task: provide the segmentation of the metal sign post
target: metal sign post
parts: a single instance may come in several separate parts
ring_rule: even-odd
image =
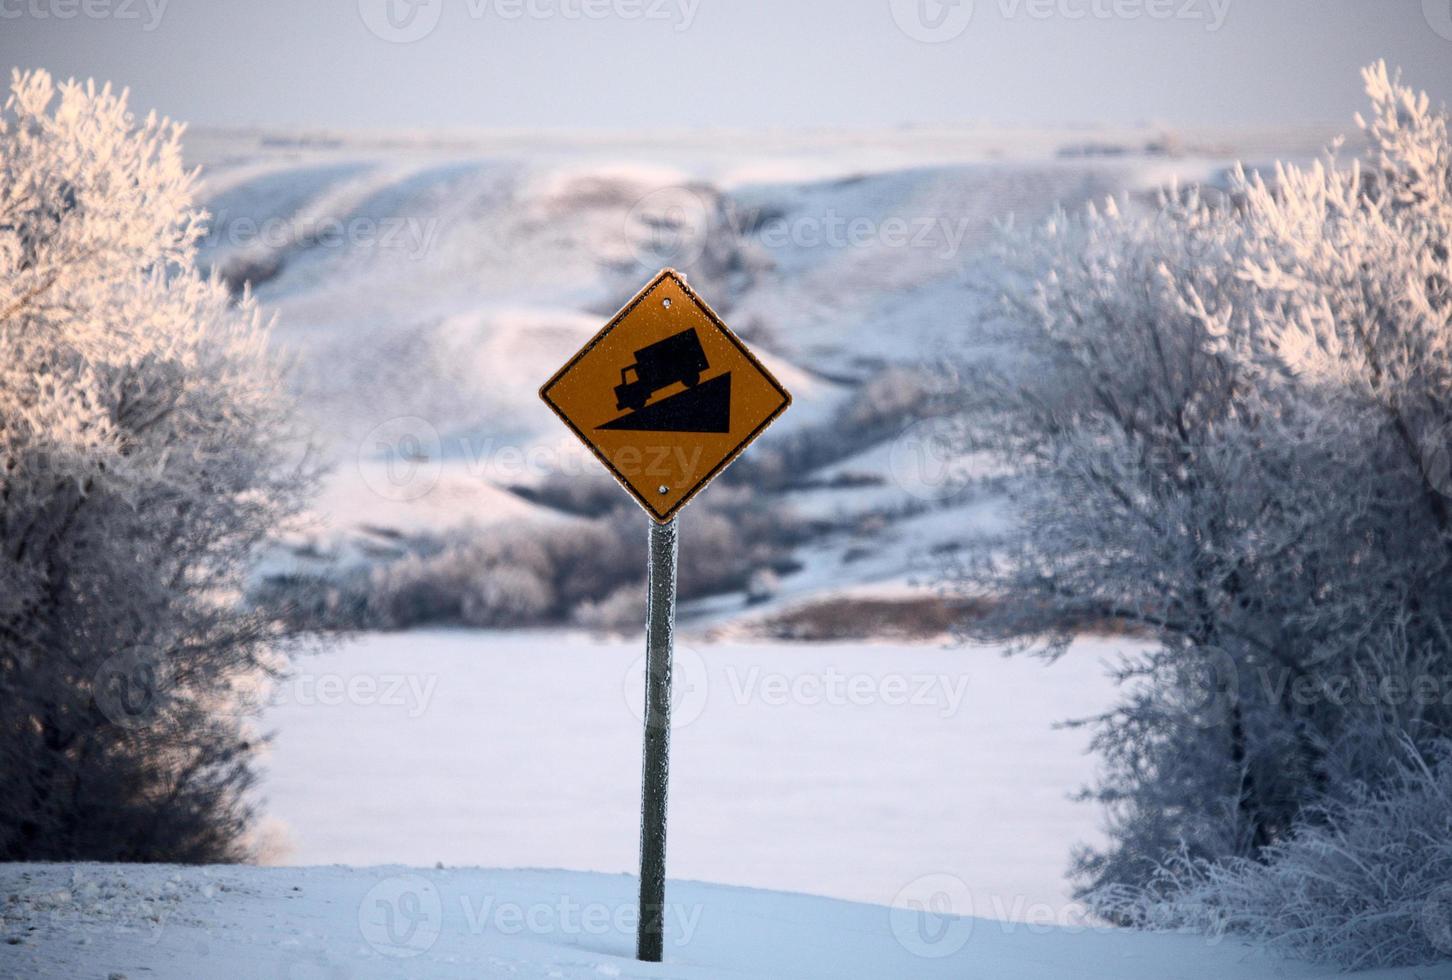
[[[649,550],[639,923],[636,954],[641,961],[660,962],[663,952],[666,825],[671,678],[676,589],[678,512],[791,405],[790,394],[675,270],[663,269],[539,390],[542,399],[581,440],[652,518]]]
[[[678,543],[676,518],[666,524],[650,524],[647,612],[647,641],[645,685],[639,909],[637,959],[656,963],[662,960],[663,942],[667,805],[669,761],[670,709]]]

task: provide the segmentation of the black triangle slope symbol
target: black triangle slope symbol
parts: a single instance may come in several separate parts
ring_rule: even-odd
[[[689,432],[726,434],[730,432],[731,373],[727,372],[670,397],[596,427],[598,429],[632,431]]]

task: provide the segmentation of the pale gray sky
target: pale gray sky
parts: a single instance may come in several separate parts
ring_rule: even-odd
[[[1452,0],[229,0],[0,0],[0,65],[44,67],[59,75],[95,76],[131,86],[135,105],[201,124],[360,127],[641,127],[874,126],[972,121],[1029,125],[1159,122],[1174,125],[1346,122],[1361,103],[1356,68],[1380,56],[1404,68],[1407,79],[1443,102],[1452,101]]]

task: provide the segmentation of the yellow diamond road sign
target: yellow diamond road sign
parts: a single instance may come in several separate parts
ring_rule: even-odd
[[[790,394],[673,269],[663,270],[541,388],[540,395],[658,523],[667,522],[791,404]]]

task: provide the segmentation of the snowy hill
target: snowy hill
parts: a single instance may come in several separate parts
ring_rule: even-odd
[[[1150,131],[926,130],[872,132],[636,134],[281,134],[192,132],[187,150],[203,170],[202,198],[215,217],[201,260],[239,286],[246,280],[282,320],[277,342],[298,359],[297,390],[334,469],[318,506],[314,552],[350,559],[361,528],[394,532],[560,519],[559,511],[515,492],[559,473],[595,475],[595,466],[537,399],[535,390],[652,272],[676,265],[756,348],[794,394],[794,406],[762,441],[765,448],[830,423],[835,412],[863,398],[863,384],[894,365],[916,365],[963,351],[964,332],[981,300],[969,284],[999,221],[1036,222],[1059,204],[1072,207],[1122,191],[1143,200],[1170,180],[1215,181],[1236,158],[1305,157],[1327,141],[1329,133],[1307,131],[1182,134],[1183,156],[1165,156],[1161,134]],[[794,471],[793,479],[816,488],[770,501],[795,504],[821,525],[782,590],[802,598],[844,585],[900,586],[925,564],[924,538],[907,522],[931,519],[935,545],[988,519],[976,503],[907,486],[882,431],[842,450],[862,453],[869,484]],[[411,482],[399,487],[389,463],[401,446],[416,455]]]
[[[31,980],[67,980],[84,977],[171,980],[224,977],[240,980],[379,980],[399,978],[558,980],[611,977],[717,980],[726,977],[819,980],[980,977],[1001,980],[1306,980],[1337,975],[1274,957],[1237,942],[1076,926],[1015,925],[963,916],[950,882],[922,878],[896,908],[690,882],[668,883],[664,964],[641,964],[634,960],[635,880],[627,876],[531,870],[198,867],[81,865],[0,865],[5,945],[0,945],[0,975]],[[1365,980],[1410,980],[1437,976],[1431,969],[1360,973]]]

